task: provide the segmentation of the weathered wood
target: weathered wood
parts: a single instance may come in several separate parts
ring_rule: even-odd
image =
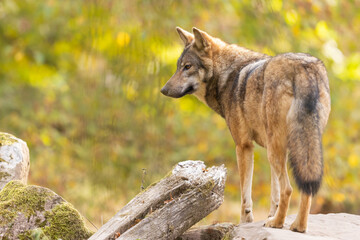
[[[169,175],[140,193],[133,199],[111,219],[96,232],[89,240],[122,239],[174,239],[179,236],[197,222],[219,207],[223,201],[223,194],[226,176],[226,169],[224,166],[207,168],[202,161],[185,161],[177,164]]]
[[[176,238],[176,240],[224,240],[228,240],[232,238],[232,233],[234,229],[235,225],[231,223],[217,223],[219,224],[215,224],[206,226],[202,226],[190,229],[180,236],[180,237]]]

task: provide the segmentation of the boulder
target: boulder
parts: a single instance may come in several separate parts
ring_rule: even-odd
[[[26,185],[29,172],[30,162],[29,154],[29,150],[26,143],[20,139],[10,134],[0,132],[0,191],[10,180],[19,180]]]
[[[69,203],[52,191],[46,188],[37,186],[28,186],[19,181],[11,181],[0,191],[0,239],[43,239],[41,240],[50,239],[77,240],[88,239],[93,233],[86,228],[82,217],[76,209]]]
[[[270,240],[289,240],[287,239],[296,240],[333,240],[338,239],[344,240],[355,239],[359,239],[360,231],[360,216],[351,214],[341,213],[334,213],[332,214],[310,214],[308,220],[308,227],[306,233],[300,233],[291,231],[290,228],[291,223],[296,219],[296,215],[291,215],[287,217],[283,228],[279,229],[263,227],[264,221],[240,225],[233,229],[233,239],[240,240],[244,239],[249,240],[261,240],[265,239]]]

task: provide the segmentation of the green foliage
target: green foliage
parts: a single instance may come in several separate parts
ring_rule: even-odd
[[[53,189],[64,196],[86,215],[100,224],[100,216],[111,217],[118,208],[134,196],[140,189],[143,168],[147,169],[146,182],[150,183],[164,175],[176,162],[188,159],[202,159],[209,165],[225,163],[228,168],[227,196],[239,198],[238,180],[234,144],[223,120],[200,102],[189,96],[179,100],[169,99],[158,93],[161,87],[175,71],[177,58],[183,49],[174,27],[179,26],[190,31],[195,26],[229,42],[272,55],[288,51],[309,53],[323,60],[329,72],[332,98],[332,112],[324,137],[325,180],[315,204],[320,207],[325,201],[330,201],[352,212],[358,212],[359,195],[360,145],[360,80],[359,28],[360,20],[359,1],[312,1],[293,0],[245,1],[229,0],[171,1],[167,0],[151,1],[105,1],[5,0],[0,3],[0,103],[1,131],[10,132],[28,142],[32,159],[30,181]],[[269,205],[270,187],[270,170],[266,158],[266,151],[256,147],[253,197],[256,205]]]

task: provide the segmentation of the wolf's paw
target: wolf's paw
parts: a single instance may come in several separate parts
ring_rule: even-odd
[[[263,226],[267,227],[276,228],[282,228],[283,226],[283,222],[279,221],[274,217],[271,217],[267,219]]]
[[[252,208],[245,208],[241,215],[241,223],[250,223],[254,221],[253,215],[251,209]]]
[[[307,227],[305,223],[305,226],[304,224],[300,224],[297,220],[295,220],[290,227],[290,231],[291,230],[295,232],[305,233],[303,232],[305,232]]]

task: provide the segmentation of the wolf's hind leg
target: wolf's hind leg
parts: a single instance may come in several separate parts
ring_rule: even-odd
[[[300,204],[299,211],[295,220],[292,224],[290,228],[292,231],[301,232],[305,232],[307,228],[307,221],[310,209],[312,196],[302,192],[301,195],[301,199]]]
[[[265,224],[266,227],[282,228],[284,223],[290,201],[290,197],[292,193],[292,188],[290,184],[286,164],[286,148],[279,146],[273,146],[269,145],[268,148],[268,158],[272,168],[275,172],[278,177],[279,181],[280,191],[280,200],[279,205],[274,216],[268,219]]]
[[[253,222],[252,204],[251,193],[252,182],[253,168],[254,163],[253,160],[253,146],[251,142],[247,144],[239,145],[236,146],[236,150],[238,169],[240,177],[241,197],[241,223],[249,222]]]
[[[280,198],[280,191],[279,180],[273,167],[271,167],[271,200],[270,211],[268,217],[273,217],[275,214],[276,210],[277,210]]]

